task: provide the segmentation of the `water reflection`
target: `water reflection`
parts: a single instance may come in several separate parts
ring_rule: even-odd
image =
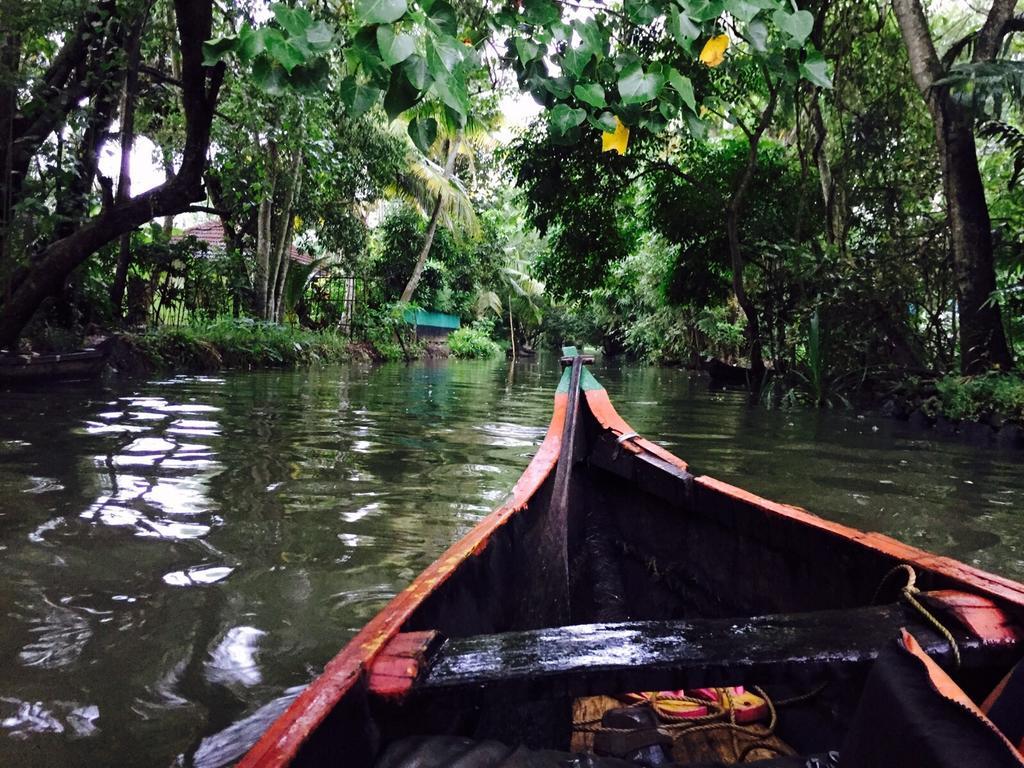
[[[505,497],[545,434],[557,364],[544,359],[508,366],[501,361],[339,368],[293,373],[242,373],[0,395],[0,622],[0,755],[3,764],[110,764],[220,765],[233,759],[358,628],[426,565]],[[896,424],[846,414],[771,412],[748,408],[741,395],[707,393],[682,371],[606,367],[597,373],[632,426],[691,461],[695,469],[856,525],[876,528],[1012,576],[1024,577],[1021,460],[928,440]]]
[[[220,431],[218,422],[208,419],[183,419],[172,416],[178,413],[215,413],[219,408],[196,403],[180,404],[163,397],[121,397],[125,410],[100,413],[106,421],[100,429],[85,428],[91,434],[128,434],[144,431],[148,435],[133,438],[116,451],[95,456],[93,460],[98,473],[101,493],[81,515],[83,519],[98,524],[131,528],[137,536],[179,539],[199,538],[209,533],[211,527],[222,522],[214,513],[218,505],[209,495],[209,481],[224,468],[216,458],[216,450],[212,442],[190,442],[203,437],[215,438]],[[154,422],[151,426],[131,428],[129,422],[139,419]]]

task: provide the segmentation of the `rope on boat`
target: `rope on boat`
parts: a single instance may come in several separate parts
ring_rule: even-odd
[[[912,566],[906,563],[900,563],[892,569],[883,577],[876,590],[871,602],[875,603],[883,587],[892,576],[902,571],[907,574],[907,582],[901,589],[900,593],[902,598],[924,618],[937,632],[948,641],[954,657],[954,668],[958,669],[961,664],[961,657],[959,647],[952,633],[923,605],[919,602],[916,596],[920,594],[920,590],[916,586],[917,575]]]
[[[715,710],[706,715],[690,717],[683,721],[661,722],[655,725],[635,728],[608,727],[601,725],[602,717],[572,723],[575,732],[592,733],[604,732],[613,733],[629,733],[649,731],[660,731],[680,735],[725,728],[729,729],[734,741],[734,750],[738,755],[738,761],[743,762],[750,753],[757,749],[762,749],[780,754],[790,754],[777,745],[765,743],[773,735],[778,724],[778,708],[805,701],[821,693],[828,686],[826,681],[809,692],[775,702],[761,687],[754,685],[753,689],[766,703],[770,712],[769,723],[765,726],[745,726],[736,722],[736,709],[731,704],[731,695],[726,688],[716,689],[720,697],[719,701],[687,696],[672,697],[672,700],[694,703]],[[627,707],[651,706],[659,717],[665,720],[665,715],[648,699],[628,703]],[[741,752],[735,742],[736,734],[753,737],[754,741],[746,745]]]

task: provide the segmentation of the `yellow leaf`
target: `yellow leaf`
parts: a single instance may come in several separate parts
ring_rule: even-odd
[[[719,66],[724,60],[724,55],[730,44],[730,40],[727,34],[723,34],[710,38],[702,50],[699,57],[700,61],[709,67],[713,68]]]
[[[629,135],[629,128],[626,126],[616,117],[616,128],[614,132],[602,132],[602,152],[612,151],[616,151],[621,155],[625,155],[627,150]]]
[[[301,216],[296,215],[294,218],[293,229],[296,232],[300,231],[303,223],[303,220]]]

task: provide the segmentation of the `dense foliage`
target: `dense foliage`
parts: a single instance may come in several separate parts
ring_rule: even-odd
[[[266,326],[299,325],[370,343],[391,358],[415,353],[406,318],[413,306],[459,316],[467,328],[451,346],[489,350],[486,334],[518,352],[571,340],[654,361],[699,365],[708,358],[747,366],[765,398],[834,405],[864,392],[876,396],[905,378],[1006,370],[1024,350],[1024,140],[1016,0],[990,0],[973,9],[913,0],[879,4],[845,0],[636,0],[568,4],[545,0],[483,4],[434,0],[356,0],[335,5],[161,0],[104,0],[96,3],[47,1],[4,8],[8,34],[0,42],[0,125],[4,195],[0,212],[0,347],[68,348],[96,330],[185,326],[215,336],[247,317]],[[502,113],[531,102],[540,113],[530,126],[503,126]],[[997,398],[987,383],[975,391]]]

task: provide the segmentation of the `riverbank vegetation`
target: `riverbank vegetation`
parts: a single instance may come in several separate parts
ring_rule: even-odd
[[[120,334],[111,341],[115,364],[131,372],[146,372],[164,370],[199,372],[216,371],[222,368],[238,368],[287,367],[316,363],[331,363],[352,359],[353,349],[349,339],[332,331],[309,331],[297,327],[261,321],[222,319],[207,323],[176,326],[163,326],[147,332]]]
[[[1024,225],[1021,57],[1016,0],[991,0],[969,7],[949,2],[832,0],[655,0],[571,10],[547,0],[508,4],[405,0],[332,6],[179,0],[48,1],[12,8],[0,49],[0,203],[0,349],[70,349],[99,334],[120,333],[155,361],[254,366],[337,359],[353,348],[384,359],[408,359],[429,350],[409,321],[418,309],[459,319],[448,346],[455,355],[482,356],[577,342],[652,363],[707,367],[709,359],[738,368],[754,396],[769,404],[886,403],[926,380],[935,390],[925,400],[953,419],[998,413],[1020,420],[1018,362],[1024,351]]]

